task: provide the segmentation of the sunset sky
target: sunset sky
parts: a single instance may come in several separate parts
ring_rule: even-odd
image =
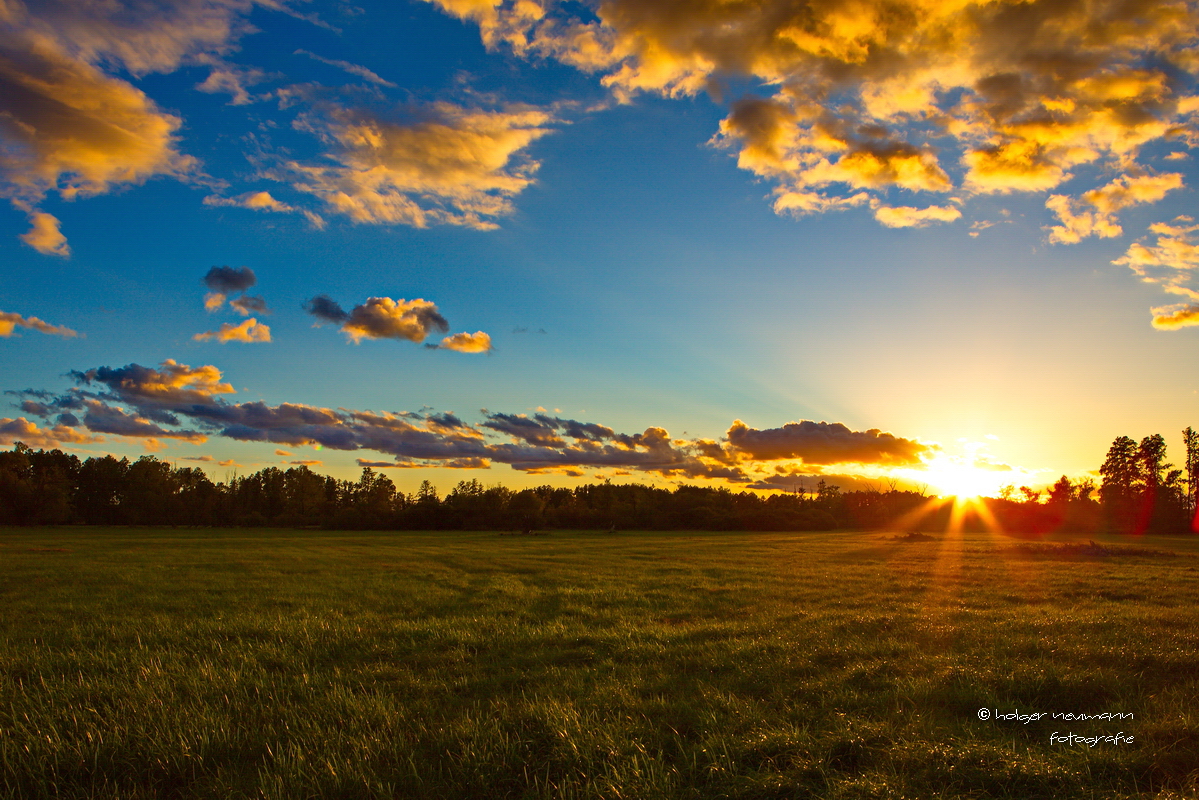
[[[346,479],[371,464],[409,492],[427,478],[444,492],[464,478],[516,486],[609,480],[767,489],[827,478],[846,489],[898,482],[944,492],[966,483],[1038,485],[1096,470],[1113,438],[1163,433],[1178,462],[1181,428],[1199,424],[1199,6],[1196,2],[823,0],[449,0],[344,3],[232,0],[0,0],[0,259],[0,442],[135,458],[148,452],[182,466],[203,466],[213,478],[302,463]]]

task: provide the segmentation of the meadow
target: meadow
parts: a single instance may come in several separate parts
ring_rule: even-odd
[[[984,533],[899,536],[879,533],[552,533],[544,535],[62,527],[0,530],[0,797],[17,798],[1175,798],[1199,796],[1199,537],[1102,538],[1094,545],[1051,536],[1034,542]],[[1050,741],[1053,733],[1093,738],[1123,734],[1122,741]],[[1099,720],[1053,719],[1053,713],[1133,715]],[[995,712],[1044,718],[994,719]]]

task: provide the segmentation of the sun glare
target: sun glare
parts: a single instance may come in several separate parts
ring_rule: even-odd
[[[961,499],[998,495],[999,488],[1010,480],[1005,473],[978,467],[972,462],[948,456],[942,456],[931,462],[923,474],[926,480],[943,496],[953,495]]]

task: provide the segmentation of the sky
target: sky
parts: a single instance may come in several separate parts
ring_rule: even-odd
[[[445,492],[463,479],[519,487],[604,481],[782,491],[824,480],[844,489],[910,487],[942,494],[1093,477],[1114,437],[1164,434],[1178,462],[1182,428],[1199,424],[1199,169],[1199,3],[1152,0],[989,2],[962,0],[427,0],[346,3],[293,0],[0,0],[0,442],[135,459],[147,454],[224,479],[276,465],[352,478],[369,465],[410,493],[425,479]]]

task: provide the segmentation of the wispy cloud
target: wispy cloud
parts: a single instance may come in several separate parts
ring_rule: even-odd
[[[1179,216],[1172,223],[1156,223],[1150,226],[1150,233],[1157,238],[1152,244],[1147,243],[1148,237],[1131,244],[1124,256],[1111,262],[1126,266],[1144,282],[1161,286],[1166,293],[1184,298],[1187,302],[1153,308],[1153,327],[1170,330],[1199,324],[1199,288],[1196,284],[1196,277],[1199,273],[1199,228],[1189,216]]]
[[[36,317],[25,317],[17,313],[0,311],[0,337],[8,337],[12,335],[17,327],[33,330],[46,334],[60,336],[66,338],[73,338],[79,335],[76,331],[67,327],[50,324]]]
[[[523,153],[531,143],[552,131],[553,115],[541,109],[517,108],[498,110],[467,109],[444,102],[406,110],[394,120],[367,109],[320,103],[316,111],[302,115],[297,125],[320,136],[331,147],[326,156],[333,164],[285,160],[263,174],[320,199],[329,213],[344,215],[356,223],[401,224],[422,228],[437,222],[488,230],[497,227],[496,219],[512,213],[512,199],[530,184],[539,164]]]
[[[303,55],[324,64],[335,67],[349,74],[355,75],[375,84],[391,88],[396,88],[396,84],[381,77],[366,67],[342,60],[329,59],[303,49],[297,49],[295,55]]]

